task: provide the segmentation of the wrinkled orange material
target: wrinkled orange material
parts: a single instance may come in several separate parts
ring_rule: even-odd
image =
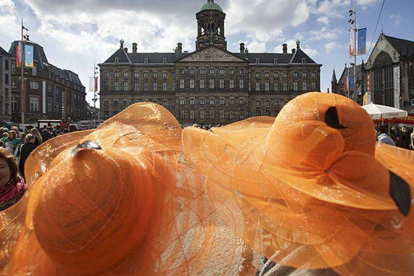
[[[284,106],[276,119],[265,117],[253,118],[208,131],[187,127],[183,132],[183,146],[188,160],[206,179],[206,191],[220,216],[235,233],[251,246],[279,265],[306,270],[327,269],[342,275],[414,275],[413,238],[414,210],[405,218],[400,212],[389,194],[389,169],[410,183],[413,196],[414,174],[414,155],[409,151],[387,146],[376,146],[374,125],[368,114],[356,103],[342,96],[315,92],[299,96]],[[336,107],[340,125],[345,129],[337,129],[325,124],[325,114],[330,107]],[[233,217],[240,217],[244,222],[234,226]]]
[[[97,130],[71,133],[54,139],[43,144],[30,155],[25,168],[29,190],[21,201],[10,209],[0,213],[0,265],[1,275],[155,275],[235,274],[242,256],[236,253],[242,243],[219,220],[216,212],[205,193],[201,177],[186,165],[182,154],[181,137],[182,128],[175,118],[163,107],[149,103],[141,103],[132,106],[102,124]],[[93,141],[103,149],[73,149],[87,141]]]

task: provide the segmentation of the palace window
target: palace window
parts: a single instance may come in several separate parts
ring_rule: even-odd
[[[128,90],[128,83],[129,82],[125,81],[123,83],[123,90],[126,91]]]
[[[205,69],[199,69],[199,73],[200,75],[204,75],[205,73]]]
[[[224,119],[225,117],[225,112],[222,108],[219,112],[220,119]]]
[[[30,88],[35,90],[38,89],[38,83],[33,81],[31,81],[30,84]],[[7,79],[8,81],[8,78]]]
[[[260,72],[256,72],[256,78],[260,78],[261,76]]]
[[[161,105],[165,107],[167,107],[167,101],[166,100],[162,100],[162,101]]]
[[[244,75],[244,69],[240,69],[239,71],[239,75]]]
[[[274,89],[275,91],[279,91],[279,84],[280,83],[276,82],[274,84]]]
[[[316,72],[312,72],[312,76],[311,74],[312,78],[314,78],[316,77]]]
[[[204,109],[200,109],[199,114],[199,118],[201,119],[205,119],[205,110]]]
[[[307,82],[305,81],[301,84],[303,84],[303,91],[306,91],[307,89]]]
[[[134,72],[134,78],[139,78],[139,72]]]
[[[224,82],[225,84],[224,79],[220,79],[219,89],[220,87],[220,89],[224,89]]]
[[[134,82],[134,90],[135,92],[139,91],[139,83],[138,82]]]
[[[128,78],[129,75],[128,72],[123,72],[123,76],[124,78]]]
[[[109,108],[109,101],[104,101],[104,108]]]
[[[115,81],[114,84],[114,91],[118,91],[119,89],[119,85],[118,81]]]
[[[270,77],[270,73],[268,72],[265,73],[265,78],[269,78]]]
[[[144,87],[143,88],[144,92],[148,92],[149,88],[149,86],[148,81],[144,81],[144,85],[143,83]]]
[[[195,88],[195,79],[190,79],[190,88],[193,89]]]
[[[229,73],[230,75],[234,75],[234,69],[233,68],[229,70]]]
[[[298,72],[293,72],[293,78],[297,79],[298,77]]]
[[[194,120],[195,118],[195,110],[194,109],[190,109],[190,116],[189,117],[191,118],[188,118]]]
[[[312,90],[316,90],[316,83],[317,82],[313,81],[311,83],[311,88]]]
[[[279,74],[280,73],[276,72],[274,74],[274,79],[278,79],[279,78]]]
[[[224,99],[220,99],[219,101],[220,105],[224,105],[225,104],[225,100]]]
[[[119,75],[118,71],[115,71],[114,73],[114,77],[117,78],[119,77]]]
[[[143,76],[144,78],[148,78],[149,74],[148,72],[143,72]]]
[[[190,101],[190,105],[194,105],[195,103],[195,99],[190,99],[189,103]]]
[[[289,83],[285,82],[283,84],[283,91],[288,91],[288,84]]]
[[[239,87],[240,89],[244,89],[244,79],[239,79]]]
[[[209,101],[210,105],[214,105],[215,104],[215,100],[214,99],[210,99]]]
[[[234,79],[230,79],[229,82],[229,87],[230,89],[234,89]]]
[[[166,72],[162,72],[162,78],[167,78],[167,73]]]
[[[104,78],[109,78],[109,72],[105,72],[104,74]]]
[[[239,101],[239,105],[244,105],[245,104],[245,100],[242,98],[240,98]]]
[[[159,72],[155,71],[153,73],[153,78],[157,78],[158,77],[158,73]]]
[[[210,111],[210,119],[214,119],[215,115],[215,111],[216,110],[212,109]]]
[[[162,85],[162,89],[163,91],[167,91],[167,82],[165,81],[163,81]]]
[[[229,103],[230,105],[234,105],[235,103],[235,99],[229,99]]]
[[[185,103],[185,99],[180,99],[179,102],[180,105],[184,105]]]
[[[303,78],[307,78],[307,72],[303,72],[302,75]]]
[[[219,72],[220,75],[224,75],[225,72],[224,69],[220,69]]]
[[[157,82],[153,82],[153,90],[154,92],[158,91],[158,83]]]
[[[210,89],[214,89],[215,84],[215,80],[214,79],[210,79]]]
[[[260,83],[261,82],[256,82],[256,89],[254,90],[259,91],[260,91],[261,86]]]
[[[180,109],[179,112],[179,118],[181,119],[185,119],[185,110],[184,109]]]
[[[294,81],[296,82],[293,82],[293,89],[294,91],[298,91],[298,82]]]
[[[172,81],[171,84],[171,90],[174,91],[175,91],[176,85],[175,81]]]
[[[283,72],[283,79],[287,79],[288,75],[287,72]]]
[[[269,82],[265,82],[265,91],[269,91],[270,89],[270,83]]]
[[[185,85],[185,80],[184,79],[180,79],[180,89],[184,89]]]
[[[200,89],[204,89],[205,87],[205,80],[204,79],[200,79]]]
[[[195,75],[195,69],[190,69],[189,72],[190,75]]]
[[[214,75],[215,74],[215,70],[214,69],[210,69],[209,72],[210,75]]]
[[[266,100],[268,101],[265,101],[265,107],[270,107],[270,101]]]

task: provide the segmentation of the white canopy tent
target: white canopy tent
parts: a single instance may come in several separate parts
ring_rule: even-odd
[[[371,103],[367,105],[363,105],[362,108],[364,108],[373,120],[393,119],[398,118],[407,117],[408,115],[407,111],[388,106],[380,105],[372,103]]]

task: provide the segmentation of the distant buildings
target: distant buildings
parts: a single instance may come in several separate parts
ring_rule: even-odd
[[[5,51],[1,46],[0,48],[0,121],[10,121],[11,119],[11,89],[12,77],[11,64],[11,55]]]
[[[369,57],[367,62],[357,67],[357,87],[359,94],[359,100],[362,104],[362,98],[367,92],[374,103],[391,106],[408,110],[414,109],[414,41],[406,40],[389,36],[382,33],[379,38]],[[332,83],[332,89],[333,93],[348,94],[343,85],[348,74],[348,70],[346,67],[338,81],[333,76]],[[351,66],[350,71],[350,76],[353,76],[353,69]]]
[[[181,123],[186,124],[225,124],[258,115],[275,116],[288,101],[297,96],[308,91],[320,91],[320,64],[315,63],[300,47],[299,40],[296,48],[288,53],[287,44],[283,44],[283,53],[250,53],[241,42],[239,52],[228,52],[225,34],[225,14],[220,6],[211,0],[207,1],[196,15],[197,25],[196,51],[190,53],[182,50],[182,44],[178,43],[174,53],[138,53],[137,44],[133,43],[132,52],[128,52],[121,41],[120,48],[100,66],[100,104],[101,118],[111,117],[133,103],[150,101],[163,105],[173,113]]]
[[[33,42],[26,42],[25,45],[32,45],[34,52],[34,67],[25,67],[24,71],[25,81],[25,99],[23,108],[25,115],[25,123],[33,123],[40,119],[66,119],[70,118],[74,121],[86,119],[87,113],[85,95],[86,97],[85,88],[82,84],[77,74],[69,70],[61,69],[49,63],[45,53],[43,47]],[[16,67],[16,45],[18,45],[18,41],[14,41],[11,45],[9,52],[11,55],[11,73],[12,77],[11,82],[11,96],[6,103],[7,110],[7,103],[10,103],[11,115],[11,121],[16,122],[21,122],[21,67]]]

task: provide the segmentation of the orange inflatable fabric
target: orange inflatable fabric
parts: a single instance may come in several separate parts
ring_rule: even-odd
[[[221,218],[240,237],[250,246],[275,263],[273,271],[277,276],[277,269],[288,268],[294,276],[311,271],[316,275],[414,275],[413,238],[413,211],[410,212],[414,180],[414,160],[412,152],[394,147],[380,145],[376,146],[375,130],[371,118],[358,104],[340,95],[312,92],[297,97],[284,106],[276,119],[269,117],[256,117],[208,131],[195,128],[184,128],[182,141],[187,160],[205,177],[206,192]],[[234,224],[235,216],[241,223]]]
[[[43,144],[33,152],[27,161],[25,169],[29,189],[24,198],[16,205],[0,214],[0,275],[157,275],[234,274],[242,260],[240,253],[241,241],[219,221],[216,212],[205,193],[203,178],[190,168],[183,158],[181,140],[182,128],[175,118],[163,107],[150,103],[140,103],[132,106],[105,122],[97,130],[70,133],[53,139]]]

